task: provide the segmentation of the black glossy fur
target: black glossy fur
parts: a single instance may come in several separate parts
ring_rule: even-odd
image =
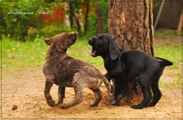
[[[160,99],[162,95],[160,90],[158,84],[159,79],[163,72],[165,66],[169,66],[173,64],[173,63],[169,61],[162,58],[155,58],[142,52],[136,51],[131,51],[119,50],[115,44],[111,36],[107,34],[103,33],[90,38],[89,39],[88,43],[92,46],[92,51],[91,56],[95,57],[97,56],[101,56],[104,60],[104,65],[107,71],[105,75],[108,80],[114,79],[115,81],[114,99],[115,99],[112,105],[116,105],[118,106],[120,105],[120,101],[122,98],[122,88],[123,90],[122,84],[125,83],[130,82],[138,78],[139,83],[142,89],[142,92],[144,96],[142,101],[140,104],[131,106],[132,108],[136,109],[140,109],[144,107],[154,106]],[[153,95],[155,96],[152,96],[151,90],[152,88]]]

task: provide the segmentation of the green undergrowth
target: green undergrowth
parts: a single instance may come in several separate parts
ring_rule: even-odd
[[[29,68],[33,68],[41,69],[45,61],[46,53],[49,47],[45,44],[42,37],[38,37],[34,39],[36,40],[23,42],[12,40],[8,38],[3,38],[1,41],[1,47],[2,53],[1,51],[2,65],[2,70],[24,70]],[[93,65],[99,69],[104,69],[103,63],[103,59],[100,57],[91,57],[91,47],[88,43],[86,38],[79,38],[77,42],[72,46],[68,49],[67,53],[68,55],[73,57],[84,61],[89,63]],[[154,45],[155,51],[155,56],[164,58],[169,60],[173,62],[173,66],[168,67],[171,69],[177,69],[181,67],[182,65],[182,44],[161,43],[159,43]],[[181,78],[182,80],[182,75],[181,73],[177,73],[177,78],[175,81],[176,84],[182,83]]]

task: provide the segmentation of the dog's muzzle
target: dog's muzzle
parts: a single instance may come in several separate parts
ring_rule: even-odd
[[[89,38],[88,42],[91,46],[93,42],[92,38]]]

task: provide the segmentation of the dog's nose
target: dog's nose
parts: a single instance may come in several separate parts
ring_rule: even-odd
[[[93,41],[92,40],[92,38],[89,38],[89,42]]]
[[[89,44],[93,43],[92,42],[92,38],[89,38],[88,41]]]

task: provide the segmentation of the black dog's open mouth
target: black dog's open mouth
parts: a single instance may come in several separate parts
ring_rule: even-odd
[[[92,46],[92,50],[91,55],[92,57],[96,57],[97,56],[96,52],[97,54],[97,51],[95,47],[94,46],[94,42],[92,38],[89,38],[88,42],[90,46],[91,45]]]
[[[91,55],[92,57],[96,57],[96,54],[97,50],[93,47],[92,46],[92,51]]]

